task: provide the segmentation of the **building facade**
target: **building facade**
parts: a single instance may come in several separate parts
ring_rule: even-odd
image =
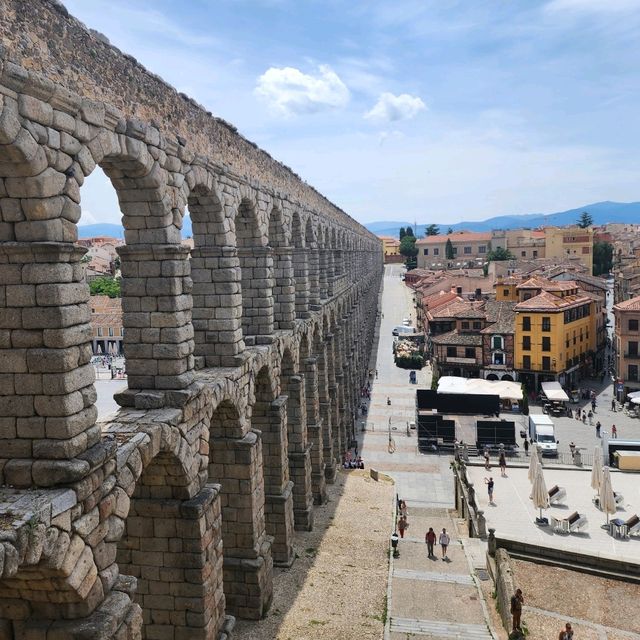
[[[113,298],[103,295],[91,295],[89,302],[91,309],[92,349],[94,355],[105,355],[120,356],[124,355],[123,342],[124,330],[121,298]]]
[[[616,376],[618,384],[623,386],[623,393],[618,394],[618,399],[622,401],[628,392],[640,390],[640,296],[616,303],[613,308],[615,316]]]
[[[492,247],[492,233],[455,232],[451,234],[430,236],[417,240],[415,245],[418,249],[417,260],[417,267],[426,269],[446,267],[450,262],[456,265],[468,264],[469,262],[486,261],[486,257]],[[446,248],[448,239],[451,241],[453,256],[447,259]]]
[[[592,273],[593,263],[593,228],[589,227],[584,229],[577,226],[572,226],[568,227],[544,227],[545,241],[545,248],[546,258],[551,258],[561,262],[565,260],[577,260],[587,267],[590,273]]]

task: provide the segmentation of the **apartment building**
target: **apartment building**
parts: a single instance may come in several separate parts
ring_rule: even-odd
[[[588,272],[592,274],[593,262],[593,228],[581,228],[577,226],[571,226],[567,227],[544,227],[545,241],[545,257],[557,260],[562,262],[566,259],[574,259],[580,262],[588,268]]]
[[[619,384],[623,385],[623,394],[618,395],[621,400],[628,393],[640,389],[640,295],[614,305],[613,309],[615,316],[616,373]]]
[[[94,355],[110,355],[119,356],[123,355],[123,338],[124,334],[121,298],[113,298],[103,295],[94,295],[90,297],[92,337],[92,347]]]
[[[416,247],[418,248],[417,267],[425,269],[446,268],[448,264],[452,263],[457,266],[466,265],[470,262],[475,261],[485,262],[487,255],[493,246],[492,241],[492,233],[457,232],[451,234],[430,236],[416,240]],[[452,242],[453,258],[446,258],[446,247],[448,239]]]
[[[519,379],[525,382],[529,391],[537,391],[541,382],[558,380],[561,384],[571,387],[576,386],[578,380],[596,369],[596,301],[580,289],[575,281],[555,282],[534,276],[517,286],[519,300],[515,306],[515,365]]]

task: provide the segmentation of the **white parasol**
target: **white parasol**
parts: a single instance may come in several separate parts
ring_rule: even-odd
[[[614,493],[612,487],[609,467],[605,467],[602,474],[602,482],[599,493],[599,499],[600,509],[606,513],[607,517],[607,526],[609,522],[609,514],[616,514],[616,506]]]
[[[546,509],[549,508],[549,497],[548,492],[544,478],[544,475],[542,467],[538,467],[533,482],[532,493],[531,497],[534,507],[540,509],[540,516],[539,521],[543,521],[542,514],[542,509]]]
[[[529,466],[528,473],[528,478],[531,483],[533,483],[537,470],[541,468],[541,465],[537,453],[537,446],[534,445],[532,448],[532,453]]]
[[[602,483],[602,449],[599,445],[595,447],[594,454],[594,458],[591,477],[591,487],[597,492],[599,491]]]

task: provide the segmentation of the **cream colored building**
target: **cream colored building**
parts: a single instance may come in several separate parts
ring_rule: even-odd
[[[383,256],[394,256],[400,254],[400,242],[397,238],[386,236],[379,236],[380,240],[382,240],[383,250]]]
[[[465,265],[471,261],[485,261],[487,254],[498,246],[505,247],[504,242],[492,243],[492,232],[456,232],[446,235],[438,235],[430,236],[417,240],[415,245],[418,249],[417,260],[417,267],[427,269],[445,267],[449,263]],[[446,259],[446,248],[447,240],[451,240],[453,251],[453,258]]]
[[[571,260],[578,260],[588,268],[591,274],[593,266],[593,228],[589,227],[584,229],[577,226],[572,226],[568,227],[544,227],[546,258],[556,259],[560,261]]]

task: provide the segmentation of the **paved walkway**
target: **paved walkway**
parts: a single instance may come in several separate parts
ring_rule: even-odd
[[[407,431],[407,425],[415,420],[415,390],[430,386],[430,370],[426,368],[418,374],[418,385],[409,384],[409,372],[395,367],[392,352],[392,329],[406,317],[414,318],[412,292],[400,279],[401,266],[386,266],[382,304],[382,315],[377,355],[370,366],[379,373],[374,380],[366,426],[367,430],[359,435],[360,451],[366,465],[377,469],[395,478],[397,494],[407,502],[410,525],[403,540],[399,543],[400,557],[392,561],[388,594],[388,623],[385,636],[388,640],[404,640],[417,637],[436,639],[464,638],[470,640],[489,640],[493,638],[486,621],[485,605],[476,582],[475,569],[484,567],[483,553],[473,553],[473,541],[465,540],[458,535],[457,526],[449,511],[453,506],[453,481],[448,456],[426,456],[418,453],[416,431]],[[452,537],[447,562],[441,560],[439,547],[436,558],[428,558],[424,535],[429,526],[439,533],[444,526]]]

